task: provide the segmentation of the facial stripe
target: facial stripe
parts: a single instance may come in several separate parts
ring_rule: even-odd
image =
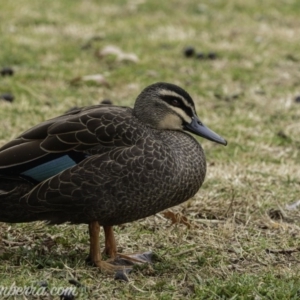
[[[184,97],[174,91],[166,89],[160,89],[159,91],[159,95],[164,96],[172,96],[178,98],[179,98],[183,101],[185,100]]]
[[[191,117],[195,114],[195,110],[193,106],[184,98],[180,95],[173,91],[167,90],[162,90],[164,89],[160,90],[160,98],[169,105],[171,109],[172,109],[177,112],[176,113],[182,117],[182,119],[186,121],[189,120],[191,121]],[[177,106],[172,105],[172,102],[175,98],[179,103],[179,105]]]
[[[189,104],[194,105],[192,99],[188,93],[182,89],[174,85],[168,85],[167,89],[166,87],[164,87],[160,88],[159,91],[160,92],[167,94],[172,94],[173,92],[173,95],[177,95],[181,97],[186,100]]]
[[[185,121],[187,123],[191,123],[192,119],[191,116],[188,115],[185,111],[180,108],[182,107],[177,107],[171,106],[171,108],[177,115],[181,117],[181,119]]]

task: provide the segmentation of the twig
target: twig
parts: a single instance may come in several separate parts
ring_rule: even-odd
[[[27,242],[21,242],[11,241],[4,239],[1,240],[7,245],[12,246],[18,246],[23,245]]]
[[[196,222],[207,224],[210,223],[225,223],[225,220],[211,219],[195,219]]]
[[[293,249],[288,249],[276,250],[268,249],[264,250],[268,253],[279,254],[291,254],[295,252],[299,252],[300,251],[300,247]]]
[[[197,248],[192,248],[194,249],[190,249],[182,251],[173,255],[175,257],[185,254],[190,253],[188,252],[192,252]]]

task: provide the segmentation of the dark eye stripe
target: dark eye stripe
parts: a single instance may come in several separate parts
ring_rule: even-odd
[[[189,107],[185,105],[180,97],[178,97],[171,95],[160,95],[160,98],[164,101],[168,103],[168,104],[172,106],[181,108],[188,116],[192,117],[194,114],[193,115],[193,110]],[[178,102],[178,105],[173,105],[172,102],[175,98]]]

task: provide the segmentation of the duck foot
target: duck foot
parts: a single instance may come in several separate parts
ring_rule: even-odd
[[[117,253],[117,254],[116,258],[113,259],[111,263],[115,265],[126,266],[131,266],[140,264],[149,263],[151,264],[152,262],[153,253],[148,251],[149,252],[130,254],[125,254]]]
[[[145,252],[144,253],[126,254],[120,254],[118,253],[116,258],[110,261],[112,265],[121,267],[121,269],[117,270],[115,273],[114,279],[117,280],[125,281],[129,281],[128,274],[132,271],[134,266],[136,265],[147,264],[152,263],[153,252]]]
[[[152,252],[143,252],[145,253],[125,254],[119,254],[113,259],[109,259],[105,261],[101,260],[102,261],[96,261],[92,260],[90,256],[87,257],[86,261],[94,266],[99,268],[101,271],[106,272],[110,274],[114,274],[114,279],[122,281],[129,281],[129,274],[133,269],[135,265],[152,264],[152,260],[153,254]]]
[[[110,257],[107,261],[103,261],[100,249],[99,237],[100,227],[98,221],[94,221],[89,223],[90,245],[90,252],[88,257],[86,261],[97,267],[102,271],[107,272],[111,274],[115,274],[115,279],[128,281],[128,275],[135,265],[139,265],[152,263],[153,253],[151,252],[128,254],[122,254],[117,252],[116,244],[112,228],[112,226],[104,226],[105,238],[105,245],[104,254]]]
[[[114,276],[114,280],[124,281],[128,282],[129,280],[128,274],[129,274],[132,269],[126,269],[124,270],[120,270],[116,271]]]

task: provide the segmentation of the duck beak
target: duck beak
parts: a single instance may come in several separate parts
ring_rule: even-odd
[[[184,130],[186,130],[197,135],[207,139],[214,142],[227,146],[227,141],[217,134],[204,125],[199,119],[198,116],[194,115],[191,123],[187,124],[184,125]]]

